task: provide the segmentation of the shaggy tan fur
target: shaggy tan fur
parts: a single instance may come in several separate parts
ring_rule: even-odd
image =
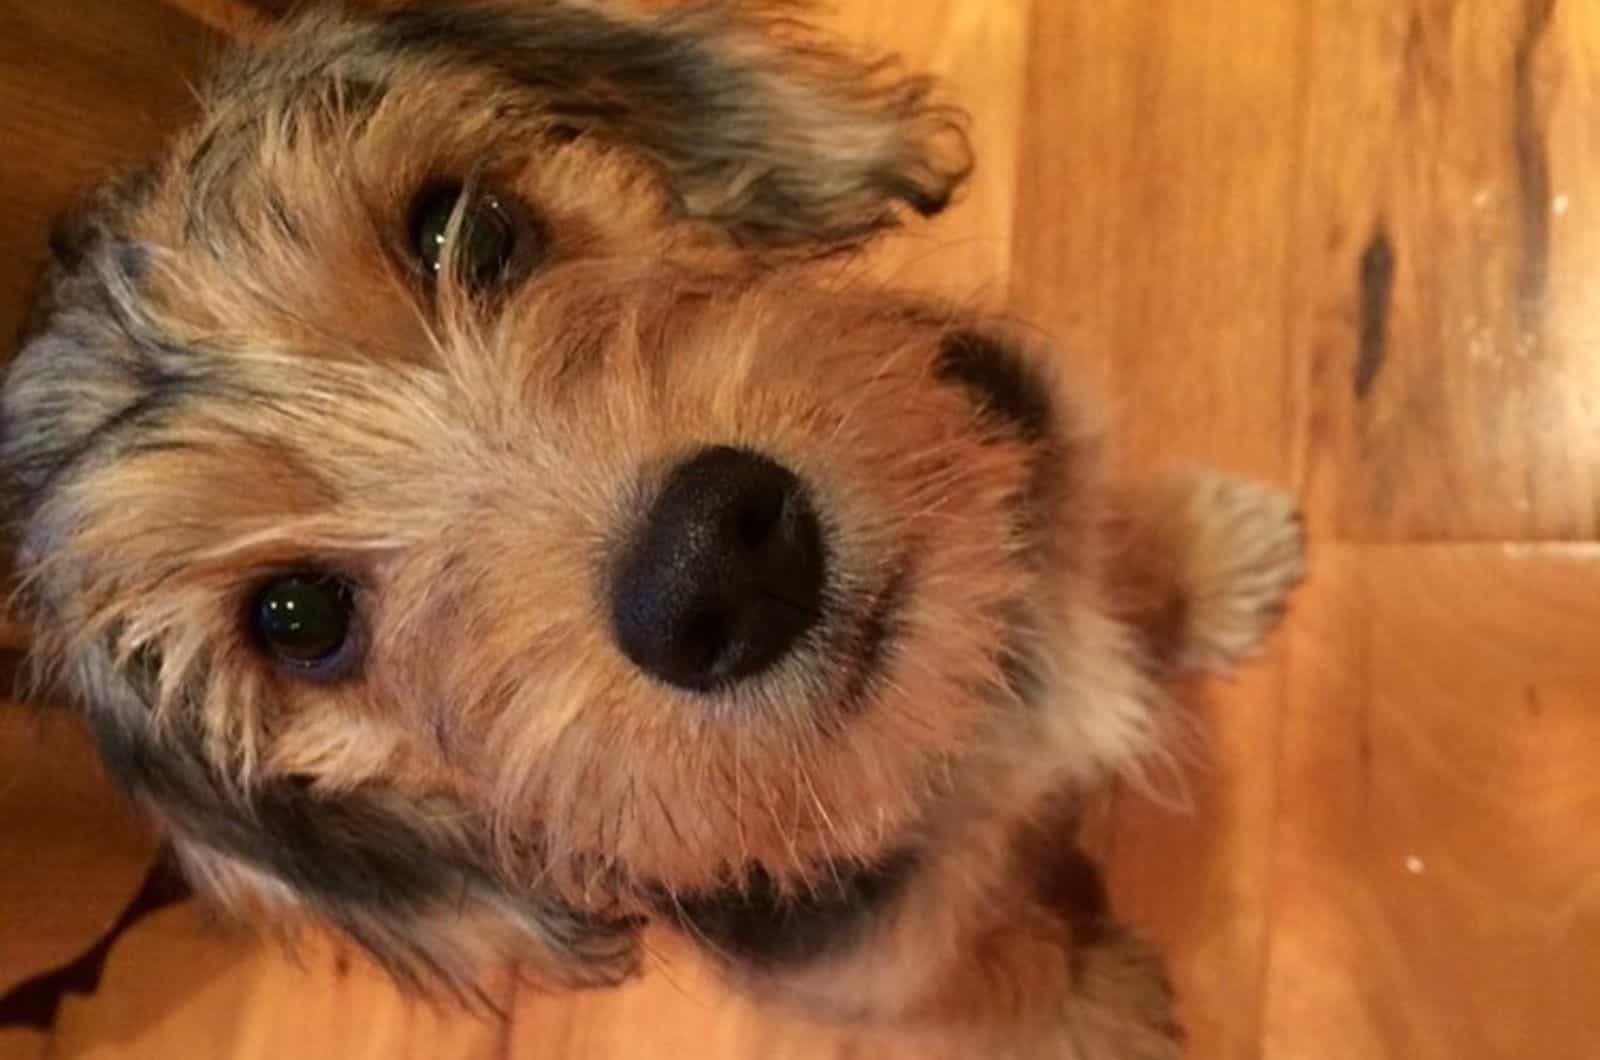
[[[68,234],[43,325],[12,368],[5,394],[5,459],[18,495],[27,594],[46,669],[69,682],[99,734],[109,767],[165,825],[193,877],[224,901],[325,916],[412,980],[467,992],[505,963],[555,983],[609,983],[632,972],[644,923],[678,925],[745,986],[832,1019],[902,1022],[965,1055],[1170,1058],[1178,1049],[1158,964],[1098,907],[1051,885],[1046,868],[1070,847],[1074,797],[1159,753],[1164,725],[1155,681],[1177,670],[1226,666],[1260,642],[1300,572],[1301,534],[1290,503],[1272,490],[1204,472],[1128,489],[1101,482],[1100,424],[1073,387],[1069,362],[978,315],[844,277],[832,258],[913,212],[942,209],[969,168],[958,117],[932,103],[926,83],[822,47],[784,18],[713,3],[653,16],[590,4],[506,1],[372,16],[312,15],[224,67],[206,98],[205,118],[154,168],[103,191]],[[618,563],[674,466],[709,444],[756,450],[795,472],[822,518],[830,559],[822,624],[768,670],[726,688],[694,693],[654,680],[620,653],[604,607]],[[336,572],[356,587],[360,664],[335,680],[310,679],[267,658],[246,617],[264,581],[301,569]],[[490,290],[469,284],[458,260],[434,277],[409,247],[419,195],[443,181],[511,205],[526,252]],[[688,910],[709,896],[743,909],[761,892],[774,931],[838,932],[802,959],[731,949]],[[860,634],[878,614],[892,616],[882,657],[869,657]]]

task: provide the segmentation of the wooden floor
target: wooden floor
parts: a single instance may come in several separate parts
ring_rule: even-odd
[[[973,114],[982,163],[975,190],[954,214],[884,254],[885,274],[1015,306],[1071,350],[1076,370],[1115,403],[1120,460],[1133,469],[1178,460],[1209,461],[1290,484],[1304,496],[1313,538],[1313,576],[1268,658],[1231,685],[1185,690],[1209,748],[1161,803],[1118,791],[1094,829],[1120,908],[1173,955],[1196,1060],[1596,1060],[1600,1041],[1600,3],[1572,0],[841,0],[834,23],[941,73]],[[678,956],[629,989],[578,998],[508,993],[509,1022],[489,1025],[404,1004],[369,971],[312,945],[301,964],[206,928],[193,908],[175,907],[144,923],[117,946],[98,992],[65,1002],[54,1032],[0,1031],[0,1055],[35,1058],[722,1058],[830,1055],[780,1016],[752,1011]],[[57,835],[57,862],[112,828],[5,825],[31,808],[0,788],[0,837]]]

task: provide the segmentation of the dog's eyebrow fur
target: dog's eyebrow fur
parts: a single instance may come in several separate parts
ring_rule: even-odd
[[[701,3],[638,23],[624,22],[587,9],[557,5],[511,11],[479,9],[420,9],[398,12],[377,34],[398,48],[451,52],[496,69],[550,97],[555,117],[582,125],[597,122],[617,127],[627,141],[657,156],[684,179],[707,183],[735,181],[739,171],[753,167],[758,174],[746,192],[746,221],[777,237],[790,230],[810,239],[836,222],[824,218],[819,183],[851,184],[881,201],[901,200],[924,216],[942,211],[971,164],[962,143],[949,159],[934,159],[925,145],[902,139],[927,118],[950,124],[954,118],[929,105],[929,84],[921,78],[882,82],[882,67],[858,66],[822,52],[790,48],[788,62],[801,55],[811,62],[786,82],[761,55],[748,53],[747,26],[727,3]],[[881,140],[872,151],[854,159],[844,152],[829,159],[804,134],[805,124],[835,122],[834,136],[871,128]],[[852,239],[892,220],[882,213],[850,221],[864,230],[827,233],[829,238]]]
[[[521,84],[547,94],[558,116],[569,119],[631,119],[644,109],[670,110],[674,121],[697,125],[707,137],[727,137],[733,132],[718,125],[755,103],[761,88],[751,70],[719,60],[700,38],[673,31],[665,19],[659,27],[628,24],[587,9],[550,5],[539,9],[515,12],[477,8],[437,8],[402,10],[389,17],[373,33],[373,43],[382,49],[432,57],[446,57],[497,70]],[[642,145],[670,155],[685,153],[693,146],[664,138],[665,129],[642,129],[654,134]]]
[[[488,3],[403,7],[359,23],[326,14],[307,15],[264,52],[246,54],[213,84],[211,99],[233,100],[190,159],[190,178],[198,188],[230,182],[271,113],[336,102],[340,118],[358,120],[410,77],[448,68],[485,71],[528,93],[529,101],[555,124],[605,134],[659,163],[686,213],[718,223],[753,245],[851,245],[896,222],[893,203],[929,216],[943,209],[971,171],[972,161],[960,112],[934,103],[930,79],[900,75],[892,64],[839,55],[813,42],[773,4],[738,5],[710,0],[666,11],[625,16],[578,5]]]

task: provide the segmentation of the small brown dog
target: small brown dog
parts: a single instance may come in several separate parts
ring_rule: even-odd
[[[613,984],[636,969],[641,928],[656,921],[692,937],[741,985],[819,1015],[917,1027],[952,1056],[1168,1058],[1180,1052],[1158,963],[1108,920],[1072,847],[1075,798],[1161,745],[1160,678],[1237,661],[1269,630],[1301,570],[1302,534],[1291,502],[1274,490],[1204,473],[1122,490],[1101,481],[1098,426],[1056,359],[989,318],[839,278],[821,260],[862,245],[905,211],[939,212],[970,169],[959,116],[932,103],[927,82],[833,52],[773,9],[712,2],[649,12],[584,0],[505,0],[366,15],[312,14],[225,66],[204,97],[204,116],[160,164],[103,191],[63,235],[45,306],[4,390],[4,460],[17,496],[25,593],[43,663],[82,703],[110,771],[163,823],[192,878],[225,902],[305,910],[337,925],[410,981],[466,993],[507,964],[556,984]]]

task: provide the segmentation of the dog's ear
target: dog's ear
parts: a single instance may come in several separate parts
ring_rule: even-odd
[[[813,31],[783,14],[793,4],[697,2],[645,15],[623,15],[577,3],[499,3],[418,7],[391,15],[383,33],[398,48],[441,50],[496,67],[539,94],[556,122],[574,129],[611,135],[659,163],[685,213],[722,226],[747,245],[823,249],[859,242],[896,223],[906,209],[927,217],[943,210],[971,171],[972,159],[963,114],[935,102],[930,79],[905,75],[893,61],[853,57],[819,42]]]
[[[62,247],[63,263],[51,265],[41,280],[23,340],[0,385],[0,466],[5,488],[5,508],[25,540],[34,529],[26,525],[61,472],[108,451],[119,431],[157,413],[165,390],[161,368],[166,355],[117,323],[119,290],[130,285],[129,269],[138,269],[136,249],[105,246],[75,234]]]
[[[98,431],[122,419],[133,418],[159,377],[160,343],[151,343],[137,319],[137,286],[146,264],[144,248],[119,236],[124,218],[147,200],[153,185],[153,170],[138,169],[102,183],[81,196],[51,227],[48,244],[50,256],[35,280],[16,349],[0,383],[0,476],[5,487],[5,510],[16,519],[26,515],[54,474],[89,450]]]

